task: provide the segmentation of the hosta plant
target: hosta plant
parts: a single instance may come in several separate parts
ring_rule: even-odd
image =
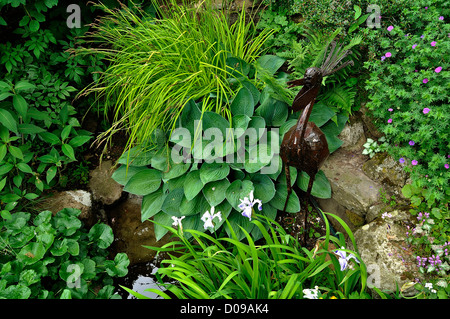
[[[261,214],[275,220],[278,210],[282,210],[287,194],[286,180],[279,155],[279,148],[283,135],[296,121],[296,115],[289,114],[289,105],[277,97],[272,85],[266,83],[261,91],[254,85],[254,81],[261,81],[258,77],[250,76],[251,70],[263,68],[273,76],[285,60],[269,54],[258,59],[254,65],[247,65],[244,61],[240,61],[245,71],[238,88],[238,93],[230,99],[231,121],[214,112],[207,111],[201,114],[201,103],[190,100],[179,117],[177,129],[170,135],[161,131],[153,137],[155,143],[150,146],[138,145],[122,155],[118,162],[121,166],[114,172],[113,177],[116,181],[124,186],[124,191],[143,196],[141,219],[153,218],[156,223],[155,233],[158,240],[167,233],[167,228],[163,227],[172,225],[173,221],[172,217],[182,218],[185,227],[205,232],[201,218],[204,213],[213,207],[222,213],[223,220],[207,231],[218,231],[223,226],[229,235],[234,231],[238,239],[246,237],[239,226],[241,226],[255,239],[261,238],[261,231],[244,215],[240,203],[253,192],[254,198],[261,200]],[[310,119],[323,128],[331,146],[336,145],[335,149],[340,146],[333,143],[345,123],[346,119],[339,121],[338,127],[331,118],[335,113],[319,106]],[[312,191],[313,196],[327,198],[331,197],[331,187],[324,173],[320,171],[316,178]],[[291,172],[291,181],[305,191],[310,177],[304,172],[298,173],[294,168]],[[299,198],[297,194],[293,193],[287,205],[287,212],[295,213],[300,210]],[[224,223],[225,217],[229,222],[230,228]]]

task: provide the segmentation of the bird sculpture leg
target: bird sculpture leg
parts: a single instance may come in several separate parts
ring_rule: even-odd
[[[283,210],[283,214],[285,213],[288,201],[292,191],[290,176],[290,170],[288,165],[286,163],[285,165],[285,171],[287,187],[287,195],[285,203]]]
[[[303,237],[304,246],[306,246],[307,235],[308,231],[308,222],[307,224],[308,209],[305,210],[304,225],[304,239]],[[310,177],[307,190],[307,198],[309,199],[314,181],[315,177],[315,173],[312,177],[311,175]]]

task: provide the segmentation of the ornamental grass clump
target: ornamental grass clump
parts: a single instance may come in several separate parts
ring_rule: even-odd
[[[83,93],[96,92],[104,104],[105,114],[113,113],[113,126],[98,138],[107,139],[118,130],[125,129],[129,135],[128,146],[148,142],[157,127],[166,132],[172,132],[186,103],[190,100],[203,100],[202,111],[212,111],[227,117],[231,111],[223,103],[233,91],[229,78],[237,71],[227,67],[227,59],[234,58],[240,59],[248,63],[252,62],[260,55],[262,45],[270,34],[267,29],[256,34],[255,26],[251,19],[247,19],[245,9],[240,12],[236,22],[230,24],[230,15],[228,11],[215,9],[209,1],[204,1],[195,6],[186,2],[180,5],[174,0],[167,0],[163,5],[153,2],[157,12],[155,17],[136,8],[122,7],[119,11],[102,7],[108,15],[93,25],[95,31],[83,40],[89,45],[78,50],[78,54],[103,54],[110,65],[102,74],[99,81],[94,85],[86,89]]]
[[[435,1],[421,1],[405,4],[399,11],[397,20],[384,20],[380,29],[367,29],[366,32],[372,55],[364,67],[370,70],[370,78],[366,82],[370,100],[367,105],[374,117],[375,123],[385,135],[391,146],[388,150],[404,167],[410,174],[414,185],[428,189],[427,200],[446,203],[450,195],[449,178],[449,141],[450,103],[448,91],[450,84],[448,53],[450,49],[450,25],[447,19],[440,19],[450,15],[450,4],[446,1],[437,0]],[[386,52],[390,53],[388,59]]]

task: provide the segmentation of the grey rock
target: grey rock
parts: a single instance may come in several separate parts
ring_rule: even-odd
[[[367,268],[368,274],[368,279],[367,281],[369,289],[375,287],[383,291],[395,292],[397,288],[406,288],[409,283],[413,282],[417,279],[421,280],[422,276],[418,271],[415,260],[413,256],[413,249],[406,243],[406,232],[407,230],[405,221],[408,221],[411,215],[407,212],[395,210],[389,213],[392,216],[385,219],[381,218],[376,219],[370,223],[361,227],[354,232],[355,242],[359,253]],[[410,287],[401,291],[405,295],[415,294],[414,288]]]
[[[99,201],[105,205],[111,205],[121,198],[123,186],[119,184],[111,178],[114,171],[112,161],[108,160],[109,161],[104,161],[96,168],[90,172],[90,177],[88,186],[92,193],[94,200]]]

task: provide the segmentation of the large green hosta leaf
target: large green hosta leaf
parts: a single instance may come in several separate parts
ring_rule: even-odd
[[[230,184],[230,182],[225,177],[225,179],[218,181],[214,181],[209,183],[205,185],[202,191],[206,199],[210,205],[211,206],[215,206],[219,204],[224,200],[226,196],[226,192]]]
[[[141,171],[132,176],[124,187],[124,191],[137,195],[146,195],[151,193],[155,191],[160,187],[161,183],[161,172],[154,169],[147,169],[142,171]]]
[[[276,187],[276,192],[274,198],[270,201],[270,205],[279,210],[280,211],[282,211],[287,197],[287,186],[282,184],[277,184]],[[300,211],[300,204],[299,199],[295,191],[293,189],[292,192],[289,198],[288,203],[286,208],[286,212],[292,213],[296,213]]]
[[[329,181],[322,170],[321,170],[316,174],[311,193],[312,196],[324,199],[331,197],[331,186]],[[305,172],[301,172],[301,173],[298,179],[297,184],[306,193],[310,178],[309,175]]]

